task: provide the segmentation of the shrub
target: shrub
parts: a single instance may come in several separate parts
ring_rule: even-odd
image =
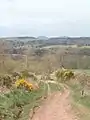
[[[31,78],[33,80],[37,80],[37,78],[35,74],[28,71],[29,70],[25,70],[21,72],[22,79],[23,78]]]
[[[30,91],[33,89],[33,85],[25,80],[24,79],[20,79],[21,80],[17,80],[15,83],[16,87],[19,88],[23,88],[27,90],[31,90]]]
[[[28,90],[28,92],[24,90],[18,89],[14,89],[8,93],[1,95],[0,96],[0,120],[19,120],[23,119],[21,120],[27,120],[25,119],[24,118],[23,114],[26,116],[24,117],[28,119],[29,116],[28,115],[30,111],[31,108],[32,110],[34,106],[38,105],[39,101],[39,100],[36,99],[40,99],[40,98],[43,94],[41,90],[41,89],[36,90],[38,91],[33,91],[29,92]]]
[[[57,80],[61,80],[62,82],[65,81],[69,80],[74,77],[74,72],[70,71],[72,70],[64,69],[59,70],[57,71],[55,77],[56,75]]]
[[[25,78],[29,77],[29,73],[28,70],[25,70],[21,72],[23,78]]]
[[[13,82],[13,78],[11,76],[7,75],[4,75],[0,76],[0,85],[3,86],[7,86],[5,87],[10,88],[11,87]]]

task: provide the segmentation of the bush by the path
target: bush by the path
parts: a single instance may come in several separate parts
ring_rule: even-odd
[[[59,79],[61,82],[65,82],[65,81],[69,80],[74,77],[74,72],[68,69],[60,69],[62,70],[58,70],[56,73],[56,77],[58,81]]]

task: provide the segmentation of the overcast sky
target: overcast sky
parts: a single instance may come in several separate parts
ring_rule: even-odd
[[[30,36],[90,36],[90,0],[0,0],[0,36],[23,36],[21,35]]]

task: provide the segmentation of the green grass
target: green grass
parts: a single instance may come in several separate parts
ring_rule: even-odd
[[[67,48],[72,47],[73,48],[77,48],[77,45],[48,45],[50,46],[46,46],[42,48],[48,48],[46,49],[53,48]]]
[[[88,94],[83,95],[85,96],[81,96],[81,94],[82,86],[78,83],[73,83],[75,84],[70,84],[69,86],[72,92],[72,96],[75,102],[77,102],[79,104],[84,105],[84,106],[89,108],[90,110],[90,94],[86,95]]]
[[[9,94],[0,95],[0,114],[3,114],[5,116],[4,120],[17,120],[15,119],[20,120],[18,119],[23,120],[27,120],[31,107],[32,108],[35,106],[39,106],[40,100],[40,99],[44,94],[45,92],[43,90],[42,84],[40,87],[41,88],[35,91],[30,92],[26,92],[26,91],[17,89],[12,91],[13,92],[7,93]],[[20,110],[21,108],[23,111],[22,115],[21,113],[20,115],[17,119],[17,117]]]
[[[86,48],[90,49],[90,46],[82,46],[79,48]]]
[[[90,75],[90,69],[71,69],[75,72],[80,73],[85,73],[89,75]]]
[[[60,85],[51,83],[49,83],[49,84],[51,91],[52,92],[61,90],[60,91],[63,89]]]
[[[0,117],[3,115],[4,115],[4,118],[0,118],[0,119],[3,120],[28,120],[31,108],[32,109],[34,109],[32,108],[36,106],[38,107],[41,103],[41,99],[43,96],[47,96],[48,94],[48,88],[47,84],[46,84],[43,82],[41,82],[39,86],[41,87],[37,90],[34,90],[30,92],[27,92],[23,90],[17,89],[12,90],[10,93],[4,94],[0,94]],[[52,91],[61,90],[60,85],[58,88],[58,85],[54,84],[49,84],[50,89],[51,93]],[[20,115],[18,115],[21,109],[21,111],[22,111]]]
[[[79,82],[78,84],[76,83],[72,84],[69,84],[70,90],[71,88],[72,102],[72,107],[75,111],[76,115],[81,119],[79,120],[90,120],[90,111],[89,113],[90,109],[90,94],[86,95],[86,93],[82,98],[81,93],[82,87]]]

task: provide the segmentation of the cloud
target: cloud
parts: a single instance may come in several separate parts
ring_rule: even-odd
[[[90,27],[90,1],[88,0],[47,0],[0,0],[0,29],[0,36],[2,36],[2,28],[3,30],[3,34],[5,35],[9,35],[9,36],[26,34],[35,35],[47,35],[49,36],[53,34],[58,35],[68,35],[72,34],[76,35],[78,34],[83,35],[83,32],[86,36]],[[4,34],[4,31],[8,31],[6,32]]]

